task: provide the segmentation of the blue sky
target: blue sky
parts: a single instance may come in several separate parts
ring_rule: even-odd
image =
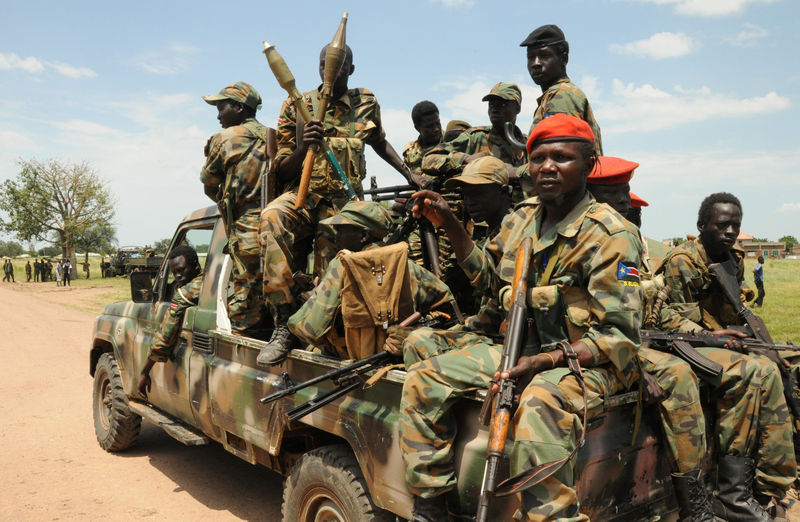
[[[192,209],[208,205],[198,178],[206,139],[219,129],[215,110],[200,99],[239,79],[255,85],[264,99],[259,121],[273,127],[285,94],[272,75],[261,52],[261,40],[272,42],[288,62],[302,91],[318,86],[317,60],[320,48],[330,40],[344,11],[350,12],[346,39],[354,51],[355,70],[349,85],[370,88],[379,99],[388,139],[398,151],[415,136],[409,109],[425,98],[438,104],[443,122],[462,118],[475,125],[489,124],[482,96],[498,81],[517,81],[523,90],[523,107],[517,123],[527,132],[540,91],[525,71],[525,50],[517,45],[536,26],[553,22],[563,29],[571,46],[568,74],[586,91],[602,130],[605,153],[640,162],[631,189],[652,204],[643,213],[644,233],[659,239],[694,232],[697,208],[708,193],[725,190],[738,195],[744,204],[744,232],[773,239],[788,234],[800,237],[800,148],[796,123],[800,118],[800,74],[795,65],[800,51],[799,3],[791,0],[584,0],[495,2],[456,0],[316,2],[238,2],[222,10],[220,2],[146,1],[134,2],[3,2],[0,35],[0,181],[17,174],[17,159],[88,161],[108,183],[116,198],[119,244],[145,244],[171,235],[178,220]],[[402,179],[370,150],[367,174],[377,176],[380,184],[398,184]]]

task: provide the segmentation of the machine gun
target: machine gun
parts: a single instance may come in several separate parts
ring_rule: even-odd
[[[495,492],[499,467],[502,458],[514,404],[514,397],[516,390],[516,382],[512,379],[500,379],[498,392],[494,397],[487,447],[487,457],[476,518],[477,522],[483,522],[487,520],[490,501]],[[532,239],[526,236],[517,252],[513,284],[512,303],[508,313],[507,326],[503,347],[502,358],[498,368],[501,373],[516,365],[523,348],[527,319],[527,280],[532,248]],[[490,394],[485,405],[493,402]],[[482,412],[484,419],[486,414]]]
[[[313,398],[307,402],[288,410],[287,414],[290,421],[294,421],[343,396],[363,385],[361,376],[370,371],[379,369],[391,363],[395,357],[389,353],[384,351],[356,361],[343,367],[336,369],[303,382],[275,392],[260,399],[261,404],[265,404],[294,394],[303,389],[328,380],[333,382],[334,388]],[[407,327],[414,323],[422,317],[421,312],[417,311],[398,324],[402,327]]]

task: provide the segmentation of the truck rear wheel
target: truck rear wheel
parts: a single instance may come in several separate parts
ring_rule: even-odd
[[[97,439],[101,447],[107,451],[120,451],[126,449],[135,443],[139,436],[142,418],[129,410],[128,399],[123,390],[121,375],[116,361],[111,353],[105,353],[99,358],[95,371],[93,390],[93,411],[94,425]]]
[[[335,445],[315,449],[307,453],[296,463],[286,481],[283,494],[282,517],[284,522],[338,522],[391,521],[395,520],[394,515],[375,507],[370,498],[368,490],[357,462],[351,451],[345,446]]]

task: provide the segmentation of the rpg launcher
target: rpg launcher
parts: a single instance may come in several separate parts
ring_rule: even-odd
[[[487,520],[490,501],[495,492],[500,463],[502,459],[514,404],[514,397],[516,390],[516,382],[512,379],[501,379],[498,384],[499,389],[494,399],[488,438],[486,462],[476,517],[477,522],[483,522]],[[501,361],[498,370],[502,373],[515,366],[522,352],[527,322],[527,281],[533,240],[529,237],[525,237],[517,252],[511,304],[509,311]],[[491,393],[486,400],[491,401]]]

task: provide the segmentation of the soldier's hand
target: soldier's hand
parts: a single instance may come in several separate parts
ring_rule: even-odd
[[[141,396],[146,399],[150,390],[151,386],[151,381],[150,377],[148,373],[143,372],[140,376],[140,380],[139,380],[137,388]]]
[[[402,347],[405,340],[414,328],[410,327],[404,327],[396,325],[388,327],[387,334],[387,338],[384,345],[384,350],[394,356],[402,356],[403,352],[403,348]]]
[[[747,335],[739,330],[731,329],[718,329],[710,332],[711,335],[722,337],[729,337],[723,347],[727,349],[741,353],[746,346],[741,340],[747,337]]]
[[[409,170],[409,180],[414,184],[421,189],[424,189],[431,181],[430,179],[424,176],[415,173]]]
[[[663,389],[658,382],[655,377],[647,372],[642,371],[642,377],[644,385],[642,391],[643,395],[642,398],[645,404],[648,405],[656,404],[660,402],[665,398],[664,395]]]
[[[399,215],[402,215],[405,209],[405,205],[409,199],[405,198],[396,198],[393,203],[391,209],[392,212]]]
[[[412,210],[412,215],[416,218],[425,217],[432,223],[437,226],[445,226],[457,221],[451,209],[448,204],[442,196],[436,192],[428,190],[420,190],[411,196],[417,200]]]
[[[464,161],[465,164],[476,160],[482,157],[489,156],[490,152],[486,151],[482,151],[482,152],[475,153],[466,157]]]
[[[523,390],[537,373],[547,370],[552,369],[552,362],[549,357],[538,355],[532,356],[522,356],[518,359],[517,364],[508,370],[503,372],[496,372],[494,376],[494,382],[492,385],[492,393],[495,393],[499,387],[496,383],[501,379],[517,379],[517,390]]]
[[[302,146],[303,151],[306,151],[310,145],[318,143],[322,140],[324,133],[324,127],[321,121],[317,120],[312,120],[303,126]]]

